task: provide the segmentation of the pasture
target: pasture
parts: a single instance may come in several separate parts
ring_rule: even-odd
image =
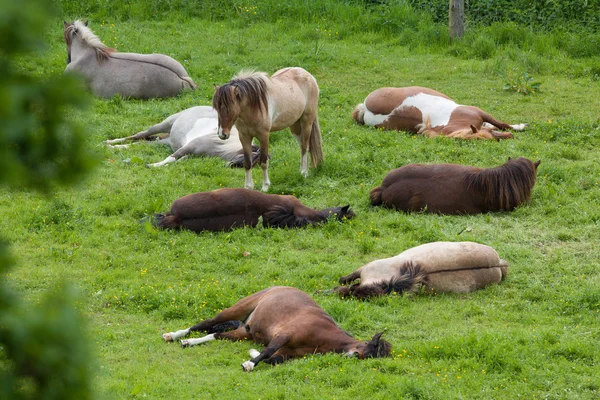
[[[161,100],[93,99],[87,112],[72,112],[72,117],[88,128],[88,142],[99,160],[96,170],[75,187],[59,187],[50,195],[13,189],[0,192],[0,236],[9,241],[16,266],[6,278],[33,306],[64,281],[74,284],[81,296],[77,307],[87,321],[87,337],[93,352],[94,387],[99,395],[111,398],[312,398],[501,399],[514,398],[591,399],[600,396],[600,279],[599,264],[600,184],[599,55],[575,56],[554,43],[550,35],[527,33],[527,42],[503,41],[490,30],[481,29],[456,46],[437,39],[441,30],[431,28],[419,39],[370,30],[351,30],[324,17],[319,21],[292,23],[287,18],[263,23],[249,7],[239,9],[235,21],[168,18],[164,20],[90,20],[90,28],[109,46],[124,51],[167,54],[182,63],[199,88],[174,98]],[[211,104],[213,84],[223,84],[244,67],[272,73],[285,66],[301,66],[315,76],[320,88],[319,117],[323,138],[324,162],[304,179],[300,174],[298,145],[288,130],[270,134],[270,193],[294,194],[307,206],[318,209],[349,204],[358,215],[353,220],[300,229],[240,229],[223,233],[161,232],[139,221],[153,213],[166,211],[174,200],[189,193],[243,185],[244,170],[226,168],[219,158],[192,158],[156,169],[144,167],[171,154],[169,147],[144,143],[125,149],[106,148],[103,141],[136,133],[187,107]],[[255,344],[218,341],[188,349],[163,342],[161,334],[192,325],[235,303],[238,299],[271,285],[290,285],[307,292],[348,332],[363,340],[382,330],[393,346],[391,358],[358,360],[334,354],[308,357],[273,367],[262,363],[250,374],[239,367]],[[512,212],[465,216],[406,214],[370,206],[368,194],[390,170],[411,163],[460,163],[489,169],[519,155],[541,163],[530,202]],[[359,301],[312,293],[335,286],[338,278],[375,259],[393,256],[415,245],[437,241],[474,241],[494,247],[510,266],[505,281],[474,293],[398,296]],[[419,136],[358,126],[351,118],[352,109],[377,87],[415,85],[435,88],[463,104],[475,105],[508,123],[530,124],[511,141],[463,141]],[[46,34],[48,49],[37,57],[20,60],[21,68],[39,77],[63,73],[66,58],[62,20],[83,15],[56,17]],[[523,88],[525,71],[542,84],[538,92],[526,96],[504,88],[508,80]],[[521,31],[508,24],[504,32]]]

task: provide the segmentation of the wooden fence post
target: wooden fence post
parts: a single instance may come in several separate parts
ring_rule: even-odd
[[[452,39],[457,39],[461,38],[464,34],[464,0],[449,0],[449,34]]]

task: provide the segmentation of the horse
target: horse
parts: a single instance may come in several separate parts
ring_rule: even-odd
[[[305,206],[296,197],[289,195],[266,194],[256,191],[239,188],[223,188],[211,191],[192,194],[180,198],[174,201],[169,212],[162,214],[155,214],[154,223],[156,227],[163,229],[187,229],[195,232],[210,231],[228,231],[242,226],[256,227],[261,219],[264,227],[291,228],[297,228],[320,223],[332,218],[342,221],[356,216],[349,206],[328,208],[323,210],[315,210]]]
[[[158,167],[172,163],[190,155],[220,157],[228,162],[229,167],[243,167],[243,156],[242,147],[238,140],[222,141],[216,136],[217,126],[217,112],[210,106],[196,106],[172,115],[161,122],[131,136],[104,141],[108,146],[118,148],[128,148],[128,144],[115,144],[127,141],[136,141],[158,139],[155,142],[168,144],[174,152],[163,161],[149,164],[150,167]],[[252,165],[256,164],[259,158],[258,147],[253,145]],[[233,137],[238,137],[238,132],[235,128],[230,132]],[[155,135],[167,133],[159,137]]]
[[[109,98],[117,94],[123,97],[138,98],[172,97],[177,95],[184,89],[193,89],[197,87],[182,65],[169,56],[158,54],[152,54],[122,53],[106,46],[88,27],[86,22],[77,20],[72,23],[64,22],[64,39],[66,43],[68,56],[65,73],[75,73],[83,77],[85,82],[95,96]]]
[[[355,339],[337,325],[331,317],[308,295],[296,288],[279,286],[274,286],[263,290],[242,299],[232,306],[218,313],[215,317],[203,321],[189,328],[173,332],[163,334],[163,340],[170,342],[196,331],[204,331],[209,334],[201,338],[193,338],[181,340],[181,344],[184,348],[215,340],[227,339],[233,341],[252,340],[267,347],[260,352],[254,349],[250,350],[251,359],[241,364],[245,371],[252,371],[256,365],[262,361],[271,364],[278,364],[290,359],[316,353],[324,354],[329,352],[342,353],[349,357],[356,357],[360,359],[390,356],[391,344],[381,338],[382,332],[374,335],[370,341],[362,341]],[[235,328],[225,332],[229,328]]]
[[[238,129],[240,141],[244,150],[244,166],[246,171],[244,188],[254,189],[251,168],[251,146],[253,138],[257,138],[260,145],[260,163],[263,175],[262,191],[268,191],[270,184],[268,173],[269,133],[289,127],[291,132],[296,138],[300,146],[301,156],[300,172],[304,177],[308,177],[308,151],[310,151],[312,166],[316,167],[323,161],[322,141],[317,112],[319,89],[315,78],[302,68],[285,68],[277,71],[269,78],[265,72],[242,71],[229,82],[221,86],[215,86],[212,103],[218,114],[218,134],[221,139],[228,139],[233,125]]]
[[[492,284],[497,284],[506,277],[508,269],[508,263],[499,257],[497,252],[492,247],[472,242],[433,242],[408,249],[394,257],[372,261],[351,273],[339,279],[340,285],[353,284],[349,286],[341,286],[331,290],[343,296],[363,298],[386,295],[391,293],[416,292],[423,286],[428,293],[448,292],[461,293],[469,293]],[[351,284],[358,279],[359,283]]]
[[[540,161],[533,162],[526,158],[521,157],[514,159],[509,158],[506,163],[495,168],[486,169],[455,164],[410,164],[394,170],[387,174],[381,185],[371,190],[370,195],[371,204],[408,212],[422,211],[427,213],[450,214],[473,214],[497,211],[511,211],[524,202],[529,202],[531,191],[536,181],[536,174]]]
[[[485,111],[473,106],[460,105],[444,94],[429,88],[415,86],[398,88],[385,87],[378,89],[369,94],[363,103],[357,105],[354,110],[352,116],[357,123],[372,126],[386,130],[400,130],[423,135],[427,137],[445,136],[466,139],[504,139],[513,138],[512,133],[498,131],[493,129],[522,131],[527,124],[518,124],[510,125],[504,122],[497,120]]]

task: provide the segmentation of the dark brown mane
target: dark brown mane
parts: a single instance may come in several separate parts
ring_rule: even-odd
[[[240,73],[229,82],[221,86],[216,88],[213,98],[213,108],[227,115],[231,114],[231,110],[233,105],[243,98],[247,100],[249,107],[258,111],[268,111],[267,81],[269,78],[263,73]]]
[[[485,169],[467,174],[464,179],[468,189],[473,190],[478,193],[485,199],[488,210],[498,210],[511,211],[520,204],[529,200],[531,191],[536,181],[536,165],[525,157],[520,157],[515,159],[510,159],[503,165],[495,168]]]

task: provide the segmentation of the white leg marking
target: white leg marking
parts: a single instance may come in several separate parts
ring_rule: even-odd
[[[523,131],[527,126],[527,124],[523,123],[519,124],[511,125],[511,128],[516,131]]]
[[[118,139],[107,140],[106,139],[105,144],[109,145],[126,141],[128,139],[124,138],[116,138]]]
[[[250,349],[249,352],[249,354],[251,358],[255,358],[259,356],[260,354],[260,352],[255,349]]]
[[[148,164],[149,167],[160,167],[176,161],[178,160],[176,158],[172,156],[168,156],[166,159],[160,162],[155,163],[151,164]]]
[[[252,361],[244,361],[246,362],[242,363],[242,367],[244,371],[248,372],[252,371],[255,365]]]
[[[163,334],[163,339],[168,342],[170,342],[174,341],[174,340],[187,335],[188,333],[189,335],[189,329],[183,329],[185,330],[181,330],[174,332],[167,333]]]
[[[301,166],[300,171],[303,177],[307,178],[309,173],[308,164],[308,152],[306,152],[301,158]]]
[[[497,128],[493,125],[489,123],[485,122],[482,124],[482,128],[492,129],[496,129]]]
[[[267,192],[271,184],[268,174],[268,160],[266,166],[266,167],[262,169],[263,179],[262,190],[263,192]]]
[[[216,340],[214,334],[210,334],[201,338],[192,338],[184,340],[181,340],[181,343],[182,347],[188,347],[204,343],[209,341]]]
[[[245,173],[245,181],[244,188],[249,189],[254,189],[254,183],[252,177],[252,171],[250,170],[246,170]]]
[[[113,145],[107,144],[107,147],[111,148],[126,149],[130,147],[130,145],[128,144],[117,145]]]

